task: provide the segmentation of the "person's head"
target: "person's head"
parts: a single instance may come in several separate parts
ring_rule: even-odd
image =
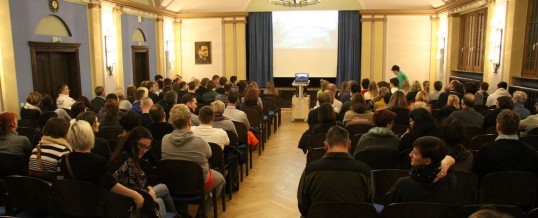
[[[519,91],[515,91],[513,94],[513,100],[514,104],[519,104],[517,103],[524,104],[526,102],[527,98],[527,94],[525,92]]]
[[[127,96],[130,97],[134,98],[135,96],[136,90],[137,90],[136,86],[132,85],[131,85],[127,87]]]
[[[190,112],[189,107],[183,104],[176,104],[170,111],[170,119],[175,129],[183,129],[190,130],[191,122],[191,116]]]
[[[228,104],[234,104],[234,106],[237,102],[239,98],[239,93],[237,91],[233,90],[229,92],[227,96]]]
[[[338,126],[334,126],[329,129],[329,130],[326,135],[326,140],[324,141],[325,147],[327,150],[327,152],[342,151],[349,151],[349,148],[351,143],[349,139],[349,133],[345,128]]]
[[[155,104],[150,108],[149,113],[150,117],[153,121],[155,123],[165,122],[166,116],[164,109],[159,104]]]
[[[173,80],[169,78],[165,78],[163,81],[163,86],[171,86],[173,81]]]
[[[475,95],[470,93],[466,93],[468,94],[465,94],[462,100],[462,108],[472,108],[474,106],[475,102]]]
[[[211,106],[205,106],[201,108],[199,112],[198,118],[201,124],[206,124],[211,125],[215,116],[215,113]]]
[[[504,109],[498,114],[497,118],[497,122],[496,126],[498,134],[501,135],[517,135],[519,127],[520,119],[519,115],[515,112],[512,110],[508,109]]]
[[[328,92],[321,92],[321,93],[317,95],[317,99],[319,104],[320,105],[326,102],[330,104],[334,103],[333,102],[333,99],[331,94]]]
[[[267,89],[274,91],[275,90],[275,86],[273,81],[268,81],[267,84]]]
[[[328,85],[330,84],[330,82],[326,80],[322,80],[320,86],[322,87],[320,87],[322,92],[326,90]]]
[[[135,112],[131,111],[126,111],[128,112],[123,113],[119,120],[120,125],[122,126],[125,131],[130,131],[134,129],[136,127],[141,125],[140,119],[139,115]]]
[[[148,112],[152,105],[154,104],[151,98],[150,97],[146,97],[141,100],[141,102],[140,107],[143,112]]]
[[[381,87],[379,90],[379,95],[380,97],[384,97],[387,93],[390,93],[390,90],[386,87]]]
[[[135,96],[135,100],[138,101],[139,101],[145,97],[146,97],[146,93],[145,90],[141,89],[140,89],[136,91]]]
[[[489,84],[486,82],[481,82],[480,85],[480,90],[483,91],[487,91],[489,88]]]
[[[409,112],[409,120],[411,131],[417,130],[422,131],[429,131],[430,129],[434,129],[436,128],[436,124],[434,119],[429,112],[429,111],[423,108],[417,108]]]
[[[407,107],[407,102],[405,94],[401,91],[397,91],[393,93],[388,104],[388,107],[392,107],[405,108]]]
[[[215,116],[220,115],[222,115],[223,114],[225,109],[225,105],[222,101],[218,100],[215,100],[215,101],[211,103],[211,107],[213,110],[215,114]]]
[[[195,97],[193,95],[189,94],[184,94],[181,100],[181,103],[185,105],[193,111],[193,112],[196,111],[197,105],[197,101]]]
[[[15,114],[11,112],[4,112],[0,114],[0,136],[10,132],[15,132],[17,128],[17,118]]]
[[[395,88],[399,87],[399,80],[396,78],[392,78],[389,80],[390,84],[391,88],[397,87]]]
[[[440,138],[446,142],[447,146],[456,146],[462,143],[465,137],[465,128],[463,122],[459,119],[454,118],[452,117],[451,117],[444,119],[439,128],[439,138]]]
[[[255,88],[251,88],[247,90],[244,96],[244,101],[245,105],[253,105],[257,104],[258,99],[259,95],[259,89]]]
[[[110,99],[118,101],[120,100],[118,96],[119,95],[117,95],[114,93],[110,93],[106,95],[105,100],[109,100]]]
[[[350,94],[359,93],[361,92],[360,87],[358,84],[359,83],[354,82],[356,83],[351,84],[350,89]]]
[[[358,93],[354,93],[352,97],[351,98],[351,109],[357,113],[365,113],[369,110],[369,106],[366,103],[362,94]]]
[[[67,140],[74,150],[79,151],[89,151],[94,148],[95,137],[93,130],[91,126],[87,121],[83,120],[78,120],[70,126],[68,132],[67,136]]]
[[[513,110],[514,108],[514,104],[511,98],[512,97],[506,96],[502,96],[497,98],[497,108],[504,109],[508,109]]]
[[[232,84],[230,83],[225,83],[223,87],[226,94],[230,92],[232,89]]]
[[[333,97],[336,93],[337,88],[335,84],[331,83],[327,86],[327,90],[325,91],[329,90],[327,91],[331,91],[331,92],[333,95]]]
[[[413,149],[409,155],[411,158],[411,166],[415,167],[423,165],[436,167],[440,166],[441,161],[446,155],[446,146],[444,142],[440,139],[436,137],[430,136],[426,136],[418,138],[414,141],[413,145]]]
[[[466,82],[465,81],[464,86],[466,93],[468,93],[477,94],[475,93],[479,90],[477,90],[477,84],[473,82]]]
[[[29,93],[26,99],[26,102],[32,105],[36,106],[40,103],[41,99],[41,94],[38,92],[37,92],[34,91]]]
[[[234,85],[236,85],[238,81],[237,78],[237,76],[231,76],[230,78],[230,82]]]
[[[158,74],[154,76],[154,81],[158,81],[163,80],[164,77],[161,75]]]
[[[206,87],[209,81],[210,81],[208,77],[207,79],[206,77],[202,79],[200,83],[200,86],[205,87]]]
[[[506,82],[502,81],[497,84],[497,89],[501,88],[506,89],[508,88],[508,84]]]
[[[490,209],[491,208],[486,208],[477,211],[470,215],[468,218],[513,218],[512,216],[495,210],[494,208]]]
[[[400,72],[400,67],[397,65],[393,65],[391,69],[391,71],[392,71],[394,75],[398,74],[399,70]]]
[[[213,75],[211,82],[212,81],[215,83],[213,84],[218,84],[220,77],[219,75]]]
[[[165,96],[164,94],[164,99],[166,103],[166,104],[170,105],[174,105],[177,101],[178,95],[177,97],[177,93],[173,91],[168,91],[170,92],[166,92]]]
[[[97,114],[96,114],[92,111],[88,111],[86,112],[80,113],[76,118],[77,121],[82,120],[88,122],[90,126],[91,126],[94,133],[98,132],[100,124],[98,118]]]
[[[423,90],[427,92],[428,94],[430,91],[430,82],[426,80],[427,81],[423,81],[422,86],[423,86]]]
[[[226,77],[225,76],[221,76],[223,77],[220,77],[218,83],[220,86],[224,86],[227,82],[228,81]]]
[[[370,85],[370,80],[367,78],[361,80],[361,85],[362,89],[368,89],[369,83]]]
[[[352,86],[355,85],[359,85],[359,83],[355,80],[351,80],[349,81],[348,82],[348,87],[351,89]],[[359,87],[359,93],[360,91],[360,85]]]
[[[92,106],[90,100],[86,97],[84,96],[80,96],[74,101],[83,103],[83,105],[87,108],[91,108]]]
[[[68,85],[66,84],[61,84],[63,85],[59,85],[57,88],[57,92],[60,94],[69,95],[70,90],[69,89]]]
[[[390,91],[383,96],[383,101],[387,104],[389,103],[392,98],[392,94],[393,95]]]
[[[422,90],[422,86],[419,81],[415,80],[415,82],[414,80],[411,86],[411,91],[417,91],[417,92]]]
[[[178,87],[180,91],[188,90],[187,89],[187,83],[184,81],[183,81],[179,83],[179,87]]]
[[[188,85],[188,89],[191,93],[192,92],[196,91],[197,87],[195,82],[189,82]]]
[[[434,87],[435,91],[441,91],[443,84],[441,81],[435,81],[434,83]]]
[[[390,84],[388,82],[384,81],[381,81],[377,83],[379,89],[380,88],[385,87],[390,89]]]
[[[162,89],[162,93],[166,94],[168,92],[172,90],[171,86],[167,85],[168,86],[164,86]]]
[[[149,90],[147,91],[154,92],[156,87],[156,83],[152,81],[148,81],[147,85],[146,83],[146,88]]]
[[[379,93],[378,92],[378,87],[376,82],[375,81],[371,81],[368,87],[368,92],[370,92],[372,96],[372,97],[376,97]]]
[[[57,118],[52,118],[48,120],[43,129],[43,134],[44,136],[48,136],[54,138],[66,138],[68,132],[69,126],[69,121],[66,120],[62,118],[59,118],[55,117]]]
[[[209,81],[207,85],[207,90],[214,90],[216,87],[216,83],[212,82],[214,81]]]
[[[244,93],[245,89],[246,89],[247,85],[246,81],[242,80],[244,81],[239,81],[237,85],[239,89],[240,94],[241,93]]]
[[[81,102],[75,102],[71,107],[71,112],[70,116],[72,117],[76,117],[79,114],[86,111],[86,106]]]
[[[103,86],[97,86],[94,91],[96,95],[96,96],[100,96],[104,97],[105,95],[106,94]]]
[[[415,97],[415,101],[417,102],[419,101],[427,103],[429,102],[429,94],[425,91],[419,91]]]
[[[107,100],[104,105],[104,116],[110,119],[116,117],[119,111],[119,104],[117,100],[115,100],[109,99],[111,100]]]
[[[402,90],[406,91],[407,92],[411,91],[410,82],[408,80],[404,80],[406,81],[403,81],[402,86]]]
[[[128,153],[131,157],[135,159],[137,164],[140,159],[147,151],[151,149],[151,142],[153,138],[149,130],[141,126],[137,126],[139,127],[134,128],[126,135],[121,138],[116,147],[116,149],[111,156],[111,161],[113,161],[123,152]]]
[[[334,122],[336,119],[336,114],[333,107],[330,103],[326,102],[322,104],[321,104],[319,108],[318,115],[318,120],[321,122]]]
[[[147,83],[150,81],[147,80],[145,80],[141,82],[139,86],[139,88],[143,88],[141,87],[146,88],[147,88]]]
[[[457,109],[460,109],[460,100],[458,96],[453,94],[450,94],[447,101],[447,106],[449,106],[453,107]]]
[[[209,52],[209,47],[205,44],[203,44],[199,46],[197,50],[198,54],[200,58],[204,59],[208,58]]]
[[[349,87],[348,83],[349,85],[348,81],[343,81],[341,84],[341,92],[345,92],[349,91]]]
[[[391,128],[392,126],[392,124],[396,118],[396,114],[393,112],[389,110],[385,109],[381,110],[378,110],[374,113],[373,117],[374,123],[376,127],[384,127]]]

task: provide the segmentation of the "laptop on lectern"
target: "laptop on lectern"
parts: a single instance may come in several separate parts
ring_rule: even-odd
[[[295,76],[295,83],[308,83],[309,79],[309,74],[307,73],[296,73]]]

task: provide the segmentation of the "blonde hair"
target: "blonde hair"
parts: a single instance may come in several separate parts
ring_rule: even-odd
[[[401,91],[396,91],[391,97],[389,102],[387,106],[390,108],[394,107],[405,108],[407,107],[407,102],[405,94]]]
[[[527,100],[527,94],[521,91],[515,91],[513,94],[513,98],[517,100],[517,103],[525,103]]]
[[[429,101],[429,94],[425,91],[419,91],[415,97],[415,101],[422,101],[428,103]]]
[[[422,86],[423,84],[423,90],[427,92],[428,93],[430,93],[430,82],[426,80],[427,81],[423,81]]]
[[[371,98],[374,98],[378,96],[379,95],[377,83],[375,81],[371,81],[368,87],[368,92],[370,92]]]
[[[321,83],[321,90],[322,92],[326,90],[328,85],[330,84],[330,82],[326,80],[323,80]]]
[[[273,81],[268,81],[267,83],[267,87],[265,95],[266,94],[273,94],[278,96],[278,92],[275,88],[274,83]]]
[[[448,106],[452,106],[457,109],[458,109],[462,108],[460,106],[460,100],[458,96],[456,95],[451,94],[448,98],[447,103]]]
[[[419,81],[415,80],[415,82],[414,80],[411,87],[411,91],[415,91],[417,92],[422,90],[422,86]]]
[[[189,108],[184,104],[176,104],[170,111],[170,119],[173,125],[176,129],[180,129],[185,127],[189,122],[190,124],[191,114]]]
[[[402,85],[402,89],[399,91],[402,91],[404,95],[408,95],[406,94],[409,93],[411,91],[410,86],[410,84],[408,80],[404,80],[406,81],[403,81]]]
[[[215,100],[215,101],[211,103],[211,107],[214,111],[215,115],[216,114],[222,115],[225,109],[225,106],[223,102],[219,100]]]
[[[117,96],[120,100],[124,100],[125,99],[124,92],[122,87],[117,87],[115,91],[115,92]]]
[[[141,101],[141,106],[150,107],[154,104],[151,98],[149,97],[144,97]]]
[[[145,87],[141,87],[137,88],[137,92],[139,90],[144,90],[145,94],[144,93],[144,97],[148,97],[149,93],[149,90]]]
[[[67,138],[68,141],[72,148],[76,150],[79,149],[93,149],[95,141],[93,129],[89,123],[87,121],[83,120],[78,120],[70,126],[68,131]]]

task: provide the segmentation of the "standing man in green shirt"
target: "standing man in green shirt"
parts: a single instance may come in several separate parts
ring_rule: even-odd
[[[398,89],[401,90],[404,81],[408,81],[408,79],[405,73],[401,71],[400,72],[400,67],[398,65],[394,65],[391,69],[393,73],[399,81]]]

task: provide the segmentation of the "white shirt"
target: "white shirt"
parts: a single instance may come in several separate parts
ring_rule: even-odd
[[[394,92],[398,91],[398,87],[395,87],[391,88],[390,92],[391,90],[391,93],[396,93]]]
[[[223,116],[230,118],[232,121],[241,122],[245,124],[247,129],[251,126],[250,125],[247,115],[242,111],[235,108],[237,107],[233,106],[227,106],[224,111],[223,114]]]
[[[205,124],[201,124],[198,126],[193,126],[192,125],[191,130],[195,136],[202,138],[204,140],[209,143],[213,143],[218,144],[223,150],[225,145],[229,145],[229,139],[227,133],[222,129],[218,128],[214,128],[210,125]]]
[[[336,113],[338,114],[341,110],[343,106],[343,103],[337,99],[335,98],[333,99],[333,103],[332,105],[335,112]],[[315,109],[319,107],[319,101],[316,101],[316,106],[312,109]]]
[[[68,109],[70,110],[72,105],[76,102],[73,98],[69,97],[69,95],[59,94],[59,95],[56,101],[57,107],[58,108],[63,108]]]

